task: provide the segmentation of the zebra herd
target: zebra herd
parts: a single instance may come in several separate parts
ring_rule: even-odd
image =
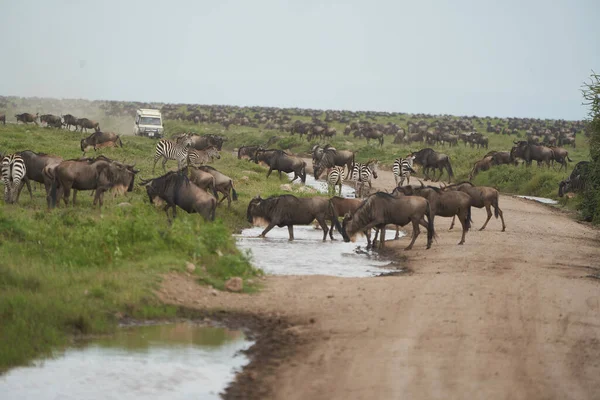
[[[24,159],[19,154],[11,154],[2,158],[1,169],[2,177],[4,185],[4,202],[13,204],[17,201],[19,192],[26,176],[26,167]]]

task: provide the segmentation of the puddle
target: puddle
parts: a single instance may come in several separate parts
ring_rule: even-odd
[[[266,238],[257,238],[264,228],[258,227],[243,230],[241,235],[237,235],[237,246],[241,249],[248,249],[252,250],[253,264],[267,273],[277,275],[327,275],[345,277],[367,277],[376,276],[383,273],[398,272],[397,268],[383,268],[390,264],[390,260],[364,249],[366,245],[366,238],[357,236],[357,243],[345,243],[338,231],[334,232],[335,241],[331,241],[328,236],[327,242],[322,242],[322,231],[311,226],[294,226],[294,241],[288,241],[288,229],[275,227],[268,233]],[[387,229],[386,234],[387,239],[394,237],[395,231]]]
[[[547,198],[537,197],[533,196],[529,196],[517,195],[516,197],[532,200],[545,204],[557,204],[559,203],[555,200]]]
[[[313,175],[307,173],[305,185],[311,187],[315,189],[321,193],[328,194],[328,189],[326,181],[319,181],[315,180]],[[349,185],[343,184],[341,197],[348,198],[356,198],[355,191],[354,187]],[[288,174],[290,180],[293,179],[294,175],[293,173]],[[339,187],[336,187],[335,195],[339,195]],[[293,184],[301,184],[298,178]]]
[[[239,353],[252,345],[241,332],[220,328],[202,326],[189,322],[164,325],[150,325],[122,328],[113,336],[87,341],[57,354],[55,358],[35,362],[33,366],[12,369],[0,378],[0,392],[3,399],[41,400],[50,399],[174,399],[220,399],[219,395],[234,378],[235,372],[240,369],[248,362],[247,358]]]

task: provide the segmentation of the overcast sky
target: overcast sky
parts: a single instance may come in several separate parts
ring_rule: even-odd
[[[600,73],[600,0],[419,1],[415,0],[288,1],[236,0],[185,1],[169,0],[111,1],[103,0],[1,0],[0,95],[246,105],[436,113],[578,119],[587,115],[579,89],[593,70]]]

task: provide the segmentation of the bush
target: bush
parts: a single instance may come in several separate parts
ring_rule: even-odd
[[[590,164],[585,179],[587,187],[583,195],[581,206],[582,217],[588,221],[592,221],[596,224],[600,223],[600,122],[600,75],[594,73],[591,76],[591,82],[586,84],[583,93],[585,99],[590,107],[588,124],[586,128],[590,136],[589,142],[590,146]]]

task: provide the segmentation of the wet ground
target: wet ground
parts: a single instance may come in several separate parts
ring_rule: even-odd
[[[235,371],[240,369],[248,362],[247,358],[239,353],[252,345],[241,332],[223,328],[207,327],[188,322],[182,322],[165,325],[151,325],[122,328],[113,336],[87,341],[60,353],[55,358],[36,362],[34,367],[15,368],[0,378],[0,398],[25,400],[66,399],[191,399],[216,399],[234,377]]]
[[[327,183],[324,181],[319,181],[315,180],[313,174],[307,174],[306,179],[305,185],[313,188],[322,193],[327,194],[328,190]],[[343,184],[342,186],[341,197],[350,198],[355,198],[355,191],[354,187],[349,185]],[[335,195],[339,195],[339,187],[335,187]],[[300,184],[300,181],[297,179],[293,184]],[[291,180],[293,178],[294,174],[288,174]]]

